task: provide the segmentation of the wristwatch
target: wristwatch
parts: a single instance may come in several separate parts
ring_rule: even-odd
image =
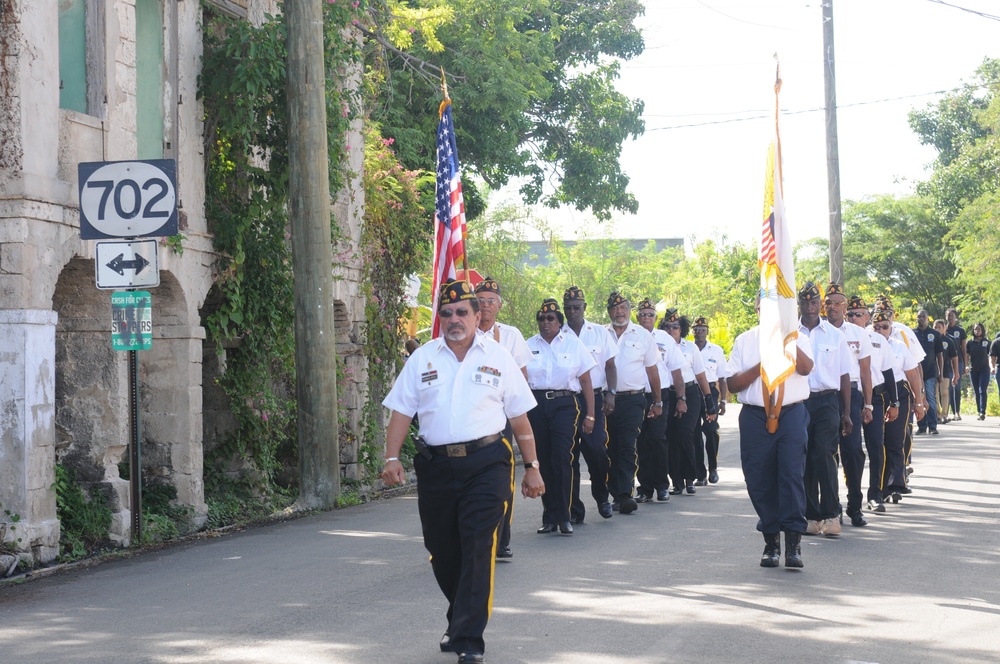
[[[539,461],[536,459],[530,462],[524,462],[524,466],[525,470],[534,469],[539,469]]]
[[[663,404],[663,402],[661,401],[656,401],[651,404],[653,408],[654,407],[662,408]]]
[[[871,404],[865,404],[863,407],[864,409],[869,410],[874,410],[874,406]]]
[[[588,415],[584,417],[586,418],[584,419],[591,421],[595,421],[596,418],[594,416]]]
[[[897,408],[897,410],[900,406],[900,402],[898,401],[894,401],[896,402],[891,402],[890,405],[891,408]]]
[[[678,400],[683,401],[687,401],[686,395],[678,395],[677,398]]]

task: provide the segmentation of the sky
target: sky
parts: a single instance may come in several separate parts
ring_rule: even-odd
[[[645,0],[646,14],[637,21],[647,43],[643,55],[623,63],[618,90],[645,103],[646,134],[625,144],[620,162],[640,207],[637,215],[620,215],[602,228],[587,212],[535,208],[536,216],[544,217],[562,239],[575,239],[581,231],[591,236],[717,238],[756,243],[761,221],[766,148],[773,135],[775,52],[781,65],[780,119],[786,210],[794,243],[828,234],[827,160],[825,142],[823,29],[821,3],[790,0]],[[833,0],[837,109],[842,200],[856,200],[881,194],[909,195],[936,155],[932,148],[921,145],[906,121],[910,110],[924,107],[971,78],[985,57],[1000,57],[1000,22],[930,0]],[[993,0],[945,0],[951,4],[1000,15],[1000,4]],[[491,198],[491,204],[516,200],[516,187],[509,187]]]

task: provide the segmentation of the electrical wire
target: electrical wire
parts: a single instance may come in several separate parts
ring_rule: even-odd
[[[987,19],[1000,21],[1000,15],[989,14],[981,11],[950,3],[943,0],[927,0],[930,2],[967,12]]]

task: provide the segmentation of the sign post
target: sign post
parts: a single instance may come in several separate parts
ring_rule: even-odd
[[[171,236],[178,234],[178,200],[176,182],[176,161],[167,159],[106,162],[83,162],[78,164],[80,226],[81,238],[85,240],[112,240],[97,243],[95,267],[97,287],[101,289],[131,289],[112,294],[112,346],[114,350],[128,352],[130,459],[131,537],[134,545],[142,542],[142,522],[140,423],[138,371],[138,352],[152,347],[152,318],[151,297],[148,292],[131,290],[137,287],[154,287],[159,285],[159,277],[156,241],[139,241],[135,239]]]

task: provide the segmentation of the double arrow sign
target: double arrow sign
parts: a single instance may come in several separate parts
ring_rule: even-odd
[[[155,287],[159,285],[159,272],[157,260],[157,240],[133,240],[131,241],[105,241],[96,243],[96,279],[98,288],[107,290],[142,287]],[[153,269],[147,269],[151,265]]]

